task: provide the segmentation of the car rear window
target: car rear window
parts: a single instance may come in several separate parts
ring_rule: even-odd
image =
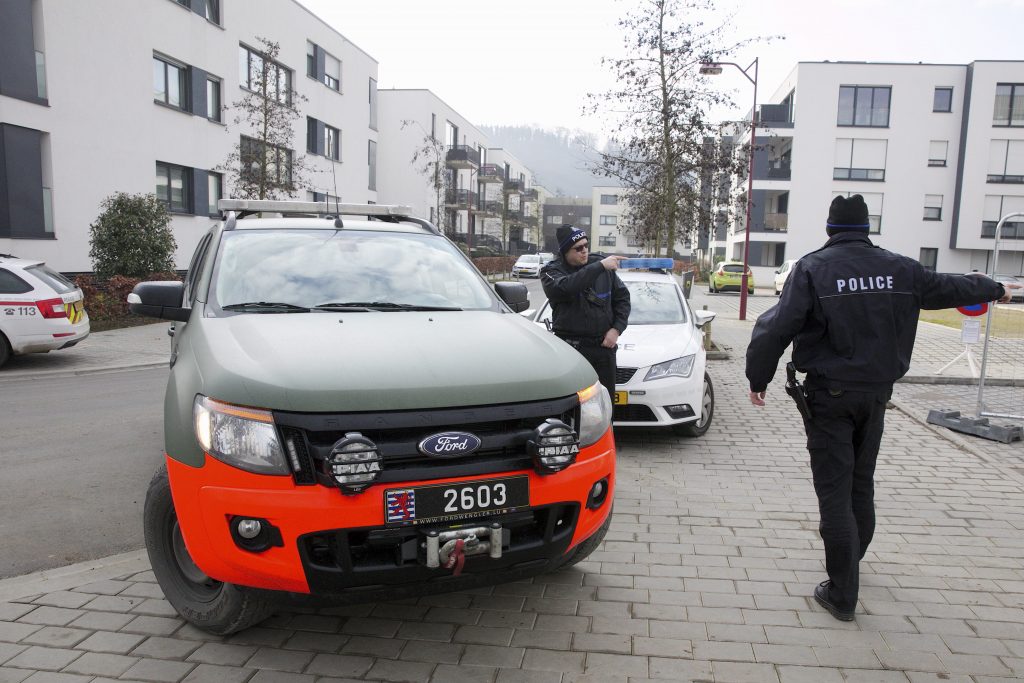
[[[0,269],[0,294],[22,294],[31,291],[33,287],[13,273],[4,269]]]
[[[723,272],[736,273],[743,273],[743,265],[723,265]]]
[[[58,272],[48,267],[44,264],[33,266],[28,266],[25,270],[49,286],[57,292],[62,294],[76,290],[76,285]]]

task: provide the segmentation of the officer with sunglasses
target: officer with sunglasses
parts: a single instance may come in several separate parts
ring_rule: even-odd
[[[555,334],[580,352],[593,366],[602,385],[614,396],[615,386],[617,340],[627,326],[630,309],[629,291],[615,272],[622,257],[590,254],[587,234],[583,231],[570,225],[562,225],[556,232],[560,256],[544,266],[541,272],[542,287],[551,305],[553,328]]]

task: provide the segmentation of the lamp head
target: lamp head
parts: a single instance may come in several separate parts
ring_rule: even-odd
[[[723,68],[718,62],[705,62],[700,65],[699,73],[703,75],[719,75],[723,72]]]

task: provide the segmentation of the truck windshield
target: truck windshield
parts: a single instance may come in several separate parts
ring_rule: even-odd
[[[312,309],[318,306],[350,302],[373,303],[362,310],[487,309],[496,308],[498,304],[474,268],[448,241],[427,235],[355,230],[287,229],[283,230],[241,230],[224,233],[212,289],[214,303],[222,309],[251,312],[280,312],[282,305]]]

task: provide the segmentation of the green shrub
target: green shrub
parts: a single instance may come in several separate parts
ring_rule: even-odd
[[[164,204],[153,195],[116,193],[101,202],[102,212],[90,227],[90,255],[97,278],[106,279],[118,275],[127,277],[142,278],[153,272],[170,271],[174,268],[173,256],[177,245],[170,224],[170,217]]]

